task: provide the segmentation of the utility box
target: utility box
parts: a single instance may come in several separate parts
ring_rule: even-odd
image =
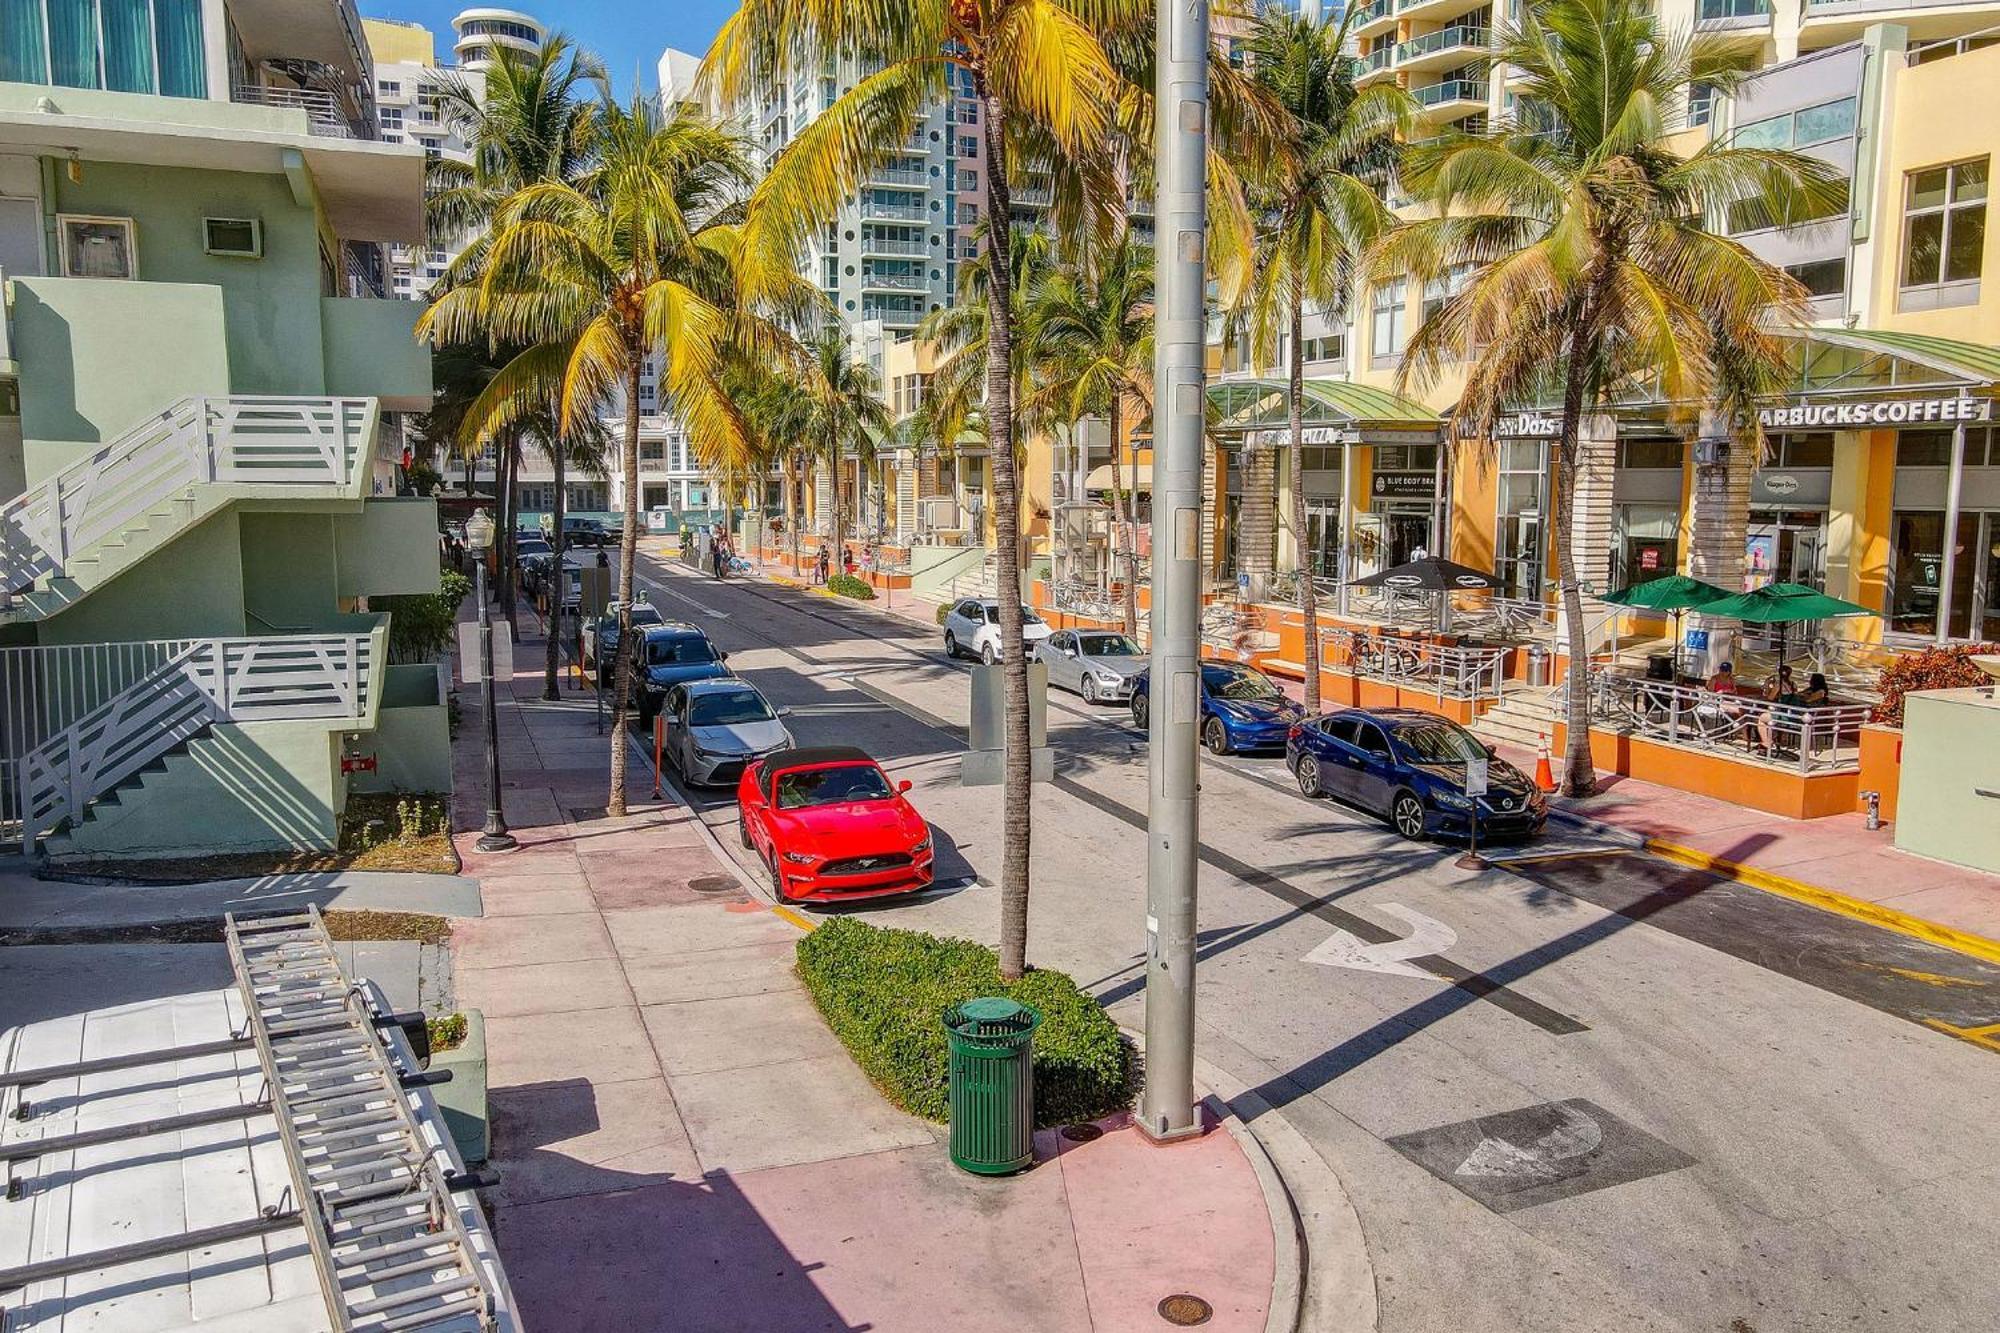
[[[970,676],[971,695],[969,748],[962,761],[961,786],[999,785],[1003,782],[1005,718],[1003,664],[974,666]],[[1047,744],[1047,669],[1044,663],[1032,660],[1027,664],[1032,781],[1048,782],[1053,780],[1053,755]]]
[[[1894,835],[1897,847],[1929,857],[2000,874],[2000,696],[1992,686],[1918,692],[1905,696],[1901,775]]]

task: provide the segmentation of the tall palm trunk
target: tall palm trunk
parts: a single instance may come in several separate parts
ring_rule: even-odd
[[[1027,664],[1023,637],[1018,469],[1014,446],[1014,387],[1011,348],[1012,338],[1010,190],[1007,178],[1004,108],[989,92],[983,73],[975,76],[988,159],[988,214],[989,322],[987,338],[987,399],[989,465],[992,474],[1003,685],[1003,859],[1000,889],[999,971],[1004,979],[1016,980],[1025,973],[1031,855],[1032,765]]]
[[[1579,334],[1573,333],[1564,391],[1563,414],[1557,445],[1557,473],[1554,483],[1550,539],[1555,549],[1568,642],[1569,666],[1565,682],[1567,735],[1564,788],[1571,796],[1589,795],[1595,787],[1594,765],[1589,726],[1589,665],[1582,604],[1571,540],[1573,489],[1577,466],[1580,417],[1587,368]]]
[[[633,675],[631,605],[634,587],[638,514],[639,394],[643,348],[628,347],[624,430],[621,445],[621,471],[623,480],[622,537],[618,591],[618,635],[614,673],[615,689],[612,705],[612,728],[607,816],[620,819],[627,814],[626,768],[628,740],[625,727]]]
[[[1303,363],[1302,358],[1303,294],[1295,284],[1291,297],[1288,384],[1288,421],[1290,446],[1288,468],[1291,497],[1291,518],[1297,555],[1299,600],[1304,636],[1304,707],[1309,714],[1317,714],[1320,704],[1320,649],[1315,585],[1307,533],[1307,506],[1303,488]]]
[[[1127,492],[1122,474],[1124,458],[1122,396],[1114,389],[1107,414],[1112,446],[1112,483],[1114,522],[1118,538],[1115,546],[1122,568],[1124,616],[1123,629],[1127,635],[1136,635],[1136,491]],[[1131,511],[1131,525],[1128,527],[1128,506]]]
[[[842,499],[842,470],[838,461],[838,445],[831,450],[829,465],[830,484],[828,492],[831,506],[828,527],[828,566],[830,574],[844,572],[844,566],[841,558],[845,536],[845,514]]]
[[[551,545],[552,589],[547,631],[544,700],[559,700],[559,654],[563,623],[563,609],[566,601],[567,581],[564,557],[565,462],[563,440],[559,437],[549,442],[554,481]]]
[[[787,530],[790,542],[792,574],[795,579],[801,577],[801,563],[799,527],[802,511],[802,484],[800,459],[794,454],[787,458],[786,477]]]

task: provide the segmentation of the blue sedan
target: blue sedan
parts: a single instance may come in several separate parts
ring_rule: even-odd
[[[1294,726],[1286,744],[1287,763],[1307,797],[1332,796],[1386,818],[1404,837],[1466,836],[1476,817],[1480,839],[1534,835],[1547,820],[1547,799],[1517,767],[1493,757],[1489,747],[1453,721],[1415,709],[1340,710]],[[1465,794],[1466,761],[1483,757],[1488,760],[1488,790],[1476,799]]]
[[[1277,750],[1285,746],[1289,731],[1304,717],[1304,711],[1263,674],[1245,665],[1206,661],[1201,665],[1200,732],[1202,742],[1211,752],[1220,755],[1238,751]],[[1130,706],[1135,725],[1146,728],[1149,715],[1149,671],[1135,678]]]

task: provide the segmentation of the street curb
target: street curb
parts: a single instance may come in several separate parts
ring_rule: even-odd
[[[1245,1150],[1265,1189],[1276,1242],[1288,1225],[1296,1239],[1289,1265],[1280,1242],[1267,1333],[1371,1333],[1378,1328],[1379,1311],[1374,1274],[1358,1216],[1337,1173],[1287,1117],[1250,1087],[1197,1054],[1195,1076],[1226,1109],[1224,1123]],[[1276,1185],[1264,1183],[1267,1169]]]
[[[1585,831],[1725,879],[1996,964],[2000,964],[2000,941],[1918,917],[1886,906],[1658,838],[1654,838],[1559,807],[1551,807],[1550,816]]]
[[[1991,963],[2000,964],[2000,942],[1818,886],[1661,840],[1648,838],[1645,849],[1683,865],[1721,875],[1730,880],[1952,950]]]

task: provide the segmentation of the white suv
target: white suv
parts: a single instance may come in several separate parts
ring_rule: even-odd
[[[965,599],[951,606],[942,623],[945,650],[948,657],[955,658],[969,653],[988,665],[999,662],[1001,653],[1000,603],[994,599]],[[1051,628],[1023,604],[1022,610],[1024,646],[1030,650],[1050,636]]]

